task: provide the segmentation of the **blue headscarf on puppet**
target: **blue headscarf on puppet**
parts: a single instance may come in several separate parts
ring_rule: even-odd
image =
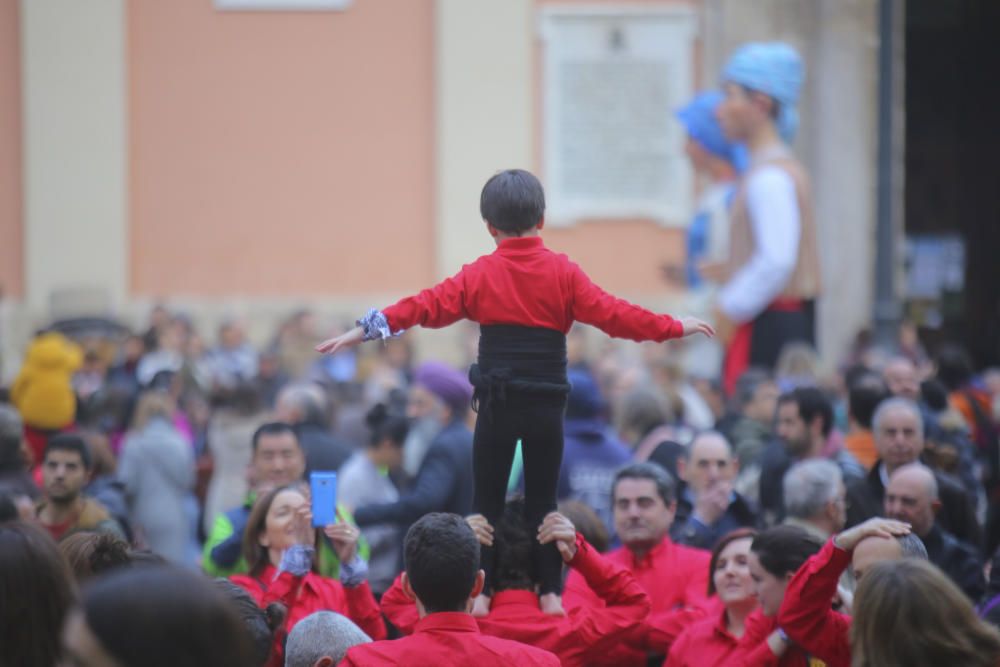
[[[763,93],[773,98],[778,104],[777,128],[782,139],[789,143],[793,140],[798,126],[798,116],[796,107],[804,78],[804,67],[800,57],[793,47],[781,42],[749,43],[742,46],[732,55],[723,72],[723,80],[741,85],[751,90]]]
[[[687,104],[676,111],[676,116],[689,136],[708,152],[729,162],[738,172],[742,172],[747,164],[747,152],[744,145],[728,141],[717,119],[716,112],[725,95],[717,91],[707,91],[699,94]]]

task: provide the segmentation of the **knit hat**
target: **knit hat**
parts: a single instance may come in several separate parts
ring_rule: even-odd
[[[472,388],[466,377],[461,373],[445,363],[434,361],[429,361],[418,367],[415,373],[414,384],[422,386],[439,398],[455,412],[464,412],[469,406],[472,395]]]
[[[783,139],[789,142],[793,139],[798,125],[797,103],[804,79],[804,67],[800,56],[790,45],[779,42],[749,43],[739,48],[731,57],[723,71],[723,80],[741,85],[751,90],[763,93],[775,99],[778,103],[777,128]]]

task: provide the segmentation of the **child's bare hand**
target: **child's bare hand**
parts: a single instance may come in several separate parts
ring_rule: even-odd
[[[707,337],[711,338],[715,335],[715,331],[711,325],[695,317],[684,317],[680,319],[683,328],[683,336],[688,337],[697,334],[703,334]]]
[[[325,354],[334,354],[340,350],[349,348],[357,345],[364,341],[364,330],[360,327],[356,327],[339,336],[327,340],[317,345],[315,349],[319,352]]]

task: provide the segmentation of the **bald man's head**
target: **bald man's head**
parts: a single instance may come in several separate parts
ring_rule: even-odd
[[[902,466],[893,472],[887,485],[884,500],[884,510],[887,517],[910,523],[915,534],[924,538],[933,528],[936,514],[940,507],[938,496],[938,486],[933,472],[923,464],[914,463]]]
[[[892,395],[918,401],[920,388],[917,368],[911,360],[905,357],[893,357],[885,366],[883,372],[883,378],[889,390]]]

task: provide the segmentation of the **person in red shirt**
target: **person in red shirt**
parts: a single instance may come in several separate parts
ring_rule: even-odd
[[[282,666],[282,647],[284,638],[297,622],[315,611],[326,610],[339,612],[353,620],[366,634],[375,639],[385,638],[387,634],[384,622],[367,580],[367,565],[357,554],[358,529],[344,521],[325,527],[324,532],[330,539],[340,563],[340,582],[315,573],[315,548],[317,532],[313,527],[309,503],[303,487],[296,485],[276,488],[262,497],[252,510],[244,536],[244,555],[250,567],[248,575],[234,575],[230,579],[249,593],[263,609],[275,601],[284,604],[288,611],[284,631],[276,633],[273,652],[267,665]]]
[[[436,329],[466,318],[481,324],[478,361],[470,369],[470,380],[476,389],[472,404],[480,411],[474,434],[474,510],[495,525],[503,511],[508,478],[517,444],[520,440],[525,462],[525,497],[529,524],[540,525],[546,515],[556,509],[556,493],[563,446],[563,419],[569,387],[566,374],[566,334],[575,320],[593,325],[609,335],[638,341],[653,340],[658,342],[699,333],[714,335],[711,326],[693,317],[677,320],[667,315],[659,315],[610,295],[592,282],[575,262],[546,248],[539,235],[544,225],[545,191],[535,176],[523,170],[505,170],[489,179],[481,192],[480,211],[498,250],[463,267],[457,275],[383,310],[371,310],[352,331],[317,345],[318,352],[331,353],[373,338],[385,338],[417,325]],[[541,578],[541,607],[549,613],[563,614],[560,592],[562,564],[555,546],[533,545],[534,565]],[[487,592],[493,588],[494,555],[491,547],[483,547],[482,563],[487,575]],[[477,603],[477,613],[485,615],[488,603],[485,597]]]
[[[789,581],[802,564],[821,548],[821,541],[799,526],[781,525],[764,531],[756,536],[752,544],[748,564],[760,605],[746,620],[744,633],[728,664],[744,667],[814,667],[811,657],[800,647],[791,643],[778,623],[777,615]],[[826,602],[830,605],[831,595]]]
[[[749,554],[756,530],[742,528],[730,532],[722,537],[713,549],[709,569],[711,576],[708,591],[708,595],[717,595],[722,607],[720,611],[696,622],[683,631],[671,647],[664,667],[723,667],[727,665],[745,631],[745,621],[758,606],[755,587],[749,568]]]
[[[488,616],[477,619],[481,633],[514,640],[550,651],[558,656],[563,667],[590,664],[640,624],[650,610],[649,597],[625,568],[608,562],[578,533],[570,520],[557,512],[549,514],[537,532],[537,540],[547,543],[555,541],[565,563],[581,574],[606,603],[604,608],[581,608],[562,618],[541,612],[537,591],[538,583],[531,570],[531,544],[536,538],[531,526],[525,522],[523,500],[516,499],[509,502],[495,531],[480,514],[466,519],[483,545],[495,545],[497,552],[497,586]],[[382,609],[388,619],[405,633],[410,633],[418,619],[415,605],[402,589],[401,578],[382,597]]]
[[[849,636],[851,617],[832,610],[830,602],[837,591],[837,584],[841,575],[848,566],[852,567],[856,579],[860,582],[869,568],[878,563],[908,558],[927,559],[926,551],[918,538],[910,532],[910,526],[902,522],[876,517],[839,534],[827,542],[820,551],[804,563],[790,580],[778,614],[778,623],[790,640],[831,667],[849,667],[852,663]]]
[[[672,477],[659,465],[647,462],[629,465],[617,473],[612,488],[613,515],[617,532],[624,546],[607,554],[605,559],[630,571],[651,600],[651,611],[644,621],[617,645],[595,658],[593,664],[625,667],[645,665],[650,654],[665,656],[676,637],[691,623],[702,618],[706,611],[710,553],[673,543],[668,535],[676,510],[676,486]],[[565,602],[571,615],[581,608],[604,608],[606,604],[578,571],[571,571],[566,583]]]
[[[408,531],[404,543],[405,570],[398,581],[403,592],[415,602],[418,618],[411,635],[392,641],[378,641],[351,648],[341,663],[342,667],[405,665],[409,667],[498,667],[512,665],[520,667],[558,667],[559,659],[550,652],[531,646],[481,633],[476,619],[469,612],[484,583],[485,574],[479,567],[479,543],[472,529],[458,514],[430,513],[418,520]]]

